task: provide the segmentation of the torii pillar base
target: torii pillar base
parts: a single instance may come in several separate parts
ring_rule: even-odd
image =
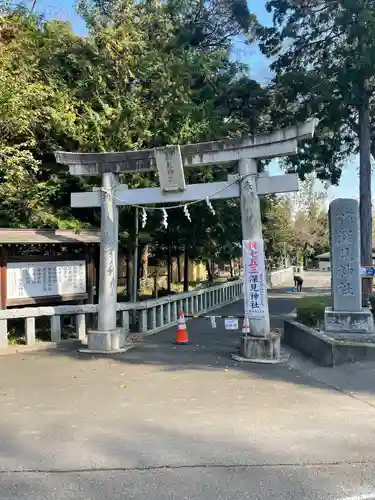
[[[236,361],[248,363],[277,364],[284,363],[289,357],[281,356],[280,347],[280,335],[275,333],[271,333],[264,337],[249,335],[243,335],[240,339],[240,354],[232,354],[232,358]]]
[[[87,348],[79,349],[79,352],[87,354],[102,354],[106,355],[123,353],[134,347],[134,344],[126,343],[124,336],[120,328],[110,331],[88,330],[88,344]]]

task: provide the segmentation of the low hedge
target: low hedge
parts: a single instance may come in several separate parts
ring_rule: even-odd
[[[375,293],[371,293],[369,297],[369,300],[372,310],[375,311]]]
[[[310,297],[304,297],[298,300],[296,321],[310,327],[317,328],[324,322],[324,312],[326,307],[331,306],[332,300],[330,296],[314,296]]]

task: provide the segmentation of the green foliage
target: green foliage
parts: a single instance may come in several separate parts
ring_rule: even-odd
[[[296,320],[302,323],[307,326],[318,328],[323,324],[324,318],[324,314],[325,308],[331,305],[331,297],[325,296],[313,296],[311,297],[304,297],[298,300],[297,313]]]
[[[287,256],[291,254],[293,247],[293,235],[292,214],[290,200],[284,197],[269,196],[263,200],[263,235],[265,243],[267,260],[272,267],[282,267]]]
[[[370,294],[369,299],[370,304],[373,311],[375,311],[375,293],[371,293],[373,294]]]
[[[323,253],[329,249],[329,237],[328,216],[326,206],[326,195],[325,191],[317,192],[315,184],[315,178],[309,174],[301,185],[300,191],[294,197],[294,202],[296,210],[293,228],[293,236],[295,251],[303,260],[309,257]]]
[[[99,212],[91,209],[71,210],[70,192],[90,189],[99,179],[71,178],[62,166],[55,164],[53,152],[57,150],[82,151],[114,151],[139,149],[177,143],[184,144],[262,132],[278,126],[271,123],[269,110],[273,95],[249,77],[247,68],[231,60],[230,51],[234,37],[240,36],[246,43],[251,41],[255,20],[244,0],[189,0],[170,0],[163,2],[152,0],[81,0],[80,11],[87,21],[89,35],[78,37],[67,23],[45,20],[25,10],[3,6],[0,21],[0,174],[6,181],[0,185],[0,226],[7,227],[74,228],[98,226]],[[149,213],[146,229],[141,238],[143,245],[152,241],[154,254],[165,260],[168,251],[176,256],[186,250],[191,258],[226,260],[239,256],[241,252],[241,225],[238,199],[213,202],[217,215],[212,215],[204,203],[189,207],[192,219],[190,224],[181,210],[169,211],[169,230],[160,229],[161,212]],[[264,222],[269,256],[279,263],[291,237],[288,210],[281,201],[269,200]],[[221,166],[187,170],[188,182],[207,182],[226,179],[226,172]],[[121,245],[130,245],[134,240],[134,210],[125,206],[120,213]],[[120,179],[132,188],[157,185],[156,173],[123,175]]]
[[[334,184],[338,182],[343,164],[349,155],[358,152],[359,122],[359,109],[366,95],[371,96],[375,89],[375,2],[371,0],[339,1],[323,0],[313,0],[306,2],[297,2],[293,0],[268,0],[267,7],[274,17],[274,28],[258,28],[261,50],[273,59],[272,68],[275,72],[274,87],[274,102],[272,115],[275,120],[287,124],[316,115],[321,121],[314,140],[304,143],[300,149],[300,154],[289,158],[288,162],[297,168],[302,178],[307,173],[322,167],[319,177],[331,180]],[[371,112],[371,149],[375,153],[375,113]]]

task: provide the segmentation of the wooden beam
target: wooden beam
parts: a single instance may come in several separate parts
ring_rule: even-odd
[[[7,306],[11,307],[23,305],[41,305],[51,303],[61,302],[82,301],[86,301],[88,297],[88,293],[80,293],[82,294],[62,295],[55,295],[36,297],[29,297],[13,299],[7,299]]]
[[[171,193],[162,193],[160,188],[129,189],[120,185],[115,189],[115,203],[118,205],[141,205],[154,204],[181,203],[204,199],[208,197],[212,200],[236,197],[240,196],[239,184],[227,181],[202,184],[195,184],[187,185],[185,192]],[[298,174],[285,174],[277,176],[259,176],[257,180],[257,193],[260,195],[298,191]],[[101,203],[101,196],[100,192],[95,192],[77,193],[71,193],[71,206],[75,208],[100,207]]]
[[[95,268],[95,247],[90,247],[86,249],[86,285],[87,299],[87,303],[92,304],[94,303],[94,290]]]

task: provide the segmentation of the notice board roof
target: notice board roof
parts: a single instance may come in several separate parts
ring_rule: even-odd
[[[70,230],[49,230],[27,229],[12,229],[0,228],[0,245],[34,245],[43,244],[41,245],[56,244],[72,245],[83,244],[100,244],[100,231],[92,230],[84,230],[77,232]]]

